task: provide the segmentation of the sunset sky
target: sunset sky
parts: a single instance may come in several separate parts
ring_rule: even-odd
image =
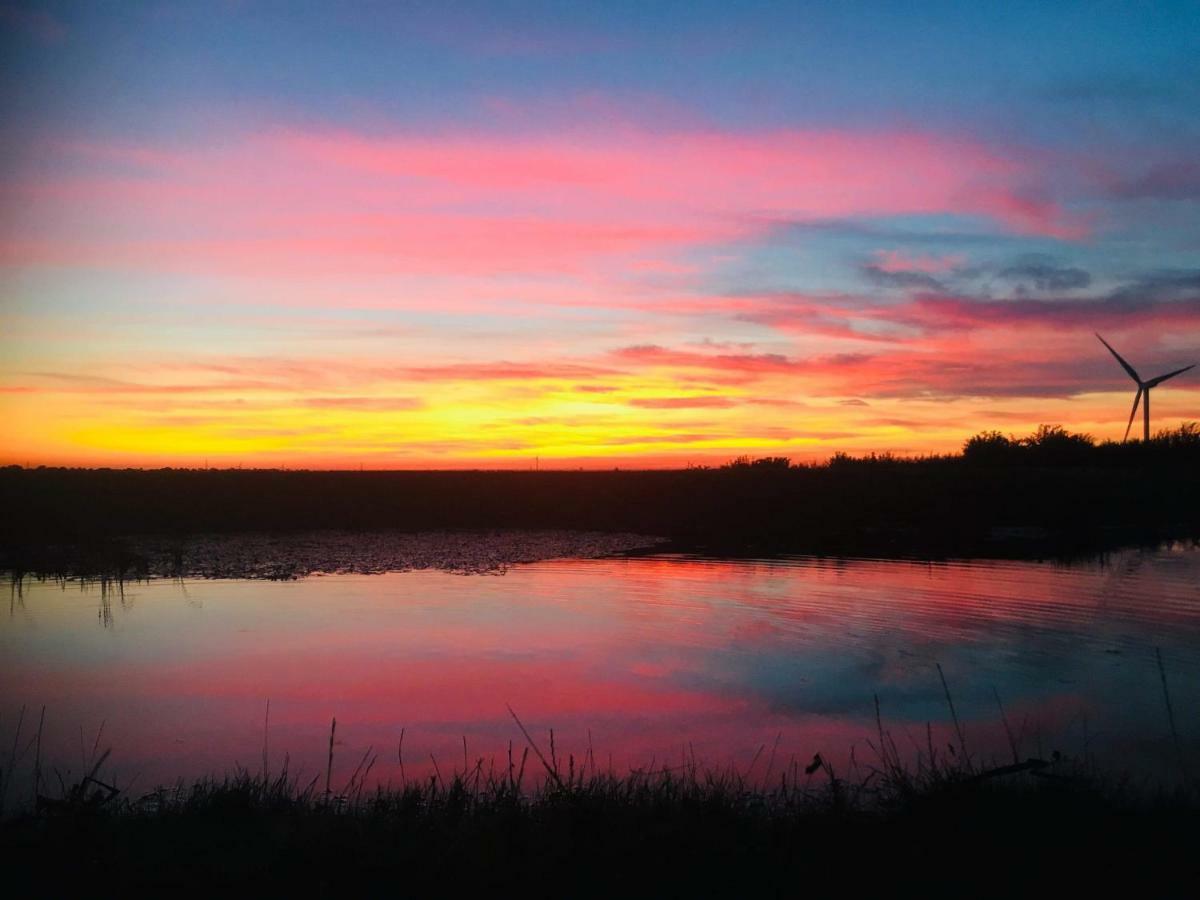
[[[717,463],[742,454],[821,459],[837,451],[949,452],[983,428],[1023,434],[1046,422],[1119,439],[1125,428],[1134,387],[1092,334],[1098,330],[1147,377],[1200,361],[1200,3],[1176,3],[652,3],[11,3],[0,4],[0,464],[445,467],[654,466]],[[1200,418],[1200,377],[1191,372],[1154,391],[1155,428]]]

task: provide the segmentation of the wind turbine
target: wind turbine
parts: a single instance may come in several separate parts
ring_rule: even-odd
[[[1123,440],[1127,440],[1132,423],[1136,414],[1139,402],[1144,396],[1145,400],[1143,405],[1144,421],[1144,441],[1150,441],[1150,390],[1163,382],[1195,367],[1194,364],[1145,381],[1143,381],[1133,367],[1112,348],[1097,332],[1097,337],[1104,345],[1138,386],[1126,431]]]

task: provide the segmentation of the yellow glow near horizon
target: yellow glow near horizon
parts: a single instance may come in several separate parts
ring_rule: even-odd
[[[2,463],[27,465],[227,465],[335,468],[527,467],[536,456],[549,466],[603,468],[613,464],[654,467],[720,463],[738,455],[783,455],[799,461],[820,460],[836,452],[893,451],[908,455],[957,451],[969,435],[988,428],[1024,435],[1043,422],[1117,439],[1124,430],[1124,394],[1088,394],[1072,400],[1044,400],[1021,416],[1000,408],[1011,404],[977,398],[950,404],[904,398],[874,400],[868,405],[843,405],[834,399],[790,407],[752,404],[745,393],[674,389],[669,379],[651,379],[636,385],[609,384],[604,394],[580,394],[571,383],[554,380],[433,386],[423,400],[406,409],[388,410],[389,394],[354,395],[354,408],[339,408],[336,397],[325,408],[298,404],[294,396],[277,393],[249,394],[230,404],[227,394],[190,393],[175,402],[155,396],[149,409],[139,405],[138,395],[75,395],[50,391],[7,394],[3,400],[7,437]],[[1188,392],[1172,398],[1163,393],[1154,410],[1156,428],[1176,426],[1187,418]]]

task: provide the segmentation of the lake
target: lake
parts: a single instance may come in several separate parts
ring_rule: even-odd
[[[305,779],[324,772],[331,718],[337,717],[334,777],[345,781],[367,752],[378,756],[371,780],[391,781],[406,776],[459,769],[481,758],[506,766],[509,740],[519,753],[525,741],[507,708],[511,707],[547,753],[551,727],[560,757],[592,755],[599,766],[732,765],[757,777],[819,752],[843,774],[874,762],[876,695],[886,728],[902,753],[914,759],[918,747],[948,754],[953,735],[940,664],[972,754],[1012,762],[1005,720],[1021,755],[1086,754],[1157,778],[1179,767],[1162,688],[1164,671],[1182,748],[1194,760],[1200,741],[1200,551],[1178,546],[1116,553],[1091,563],[874,561],[849,559],[717,560],[665,556],[544,562],[514,567],[502,575],[462,575],[431,571],[311,577],[294,582],[157,579],[103,592],[100,587],[26,580],[0,620],[0,751],[6,758],[23,704],[22,760],[44,705],[43,769],[78,773],[96,745],[114,751],[104,772],[134,795],[175,779],[263,766],[276,770],[286,757]]]

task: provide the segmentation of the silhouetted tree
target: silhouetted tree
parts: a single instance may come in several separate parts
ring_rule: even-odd
[[[974,463],[996,464],[1010,461],[1013,457],[1017,445],[1015,441],[1007,437],[997,430],[978,433],[967,440],[964,444],[962,453],[965,460]]]
[[[1073,433],[1058,425],[1040,425],[1034,435],[1021,440],[1021,445],[1027,449],[1031,462],[1043,465],[1059,465],[1082,464],[1090,461],[1095,445],[1095,439],[1091,434]]]

